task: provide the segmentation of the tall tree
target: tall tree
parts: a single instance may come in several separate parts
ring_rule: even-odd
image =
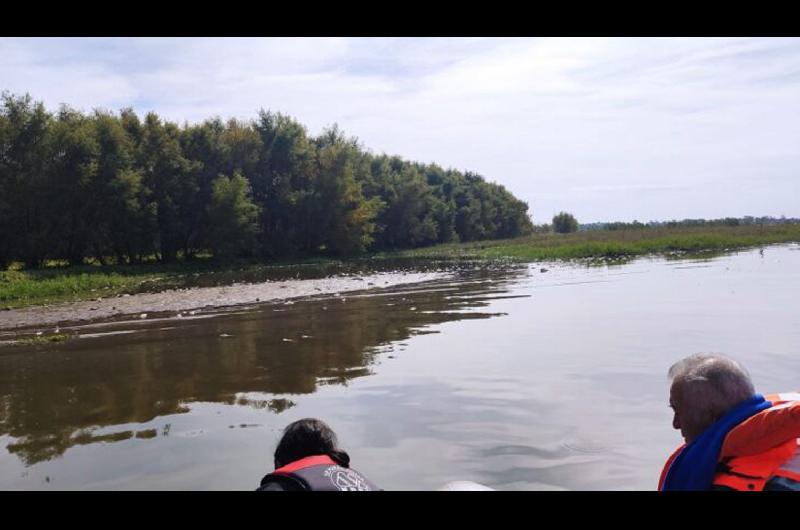
[[[119,262],[132,262],[140,260],[142,255],[151,252],[153,236],[156,226],[154,210],[147,208],[148,198],[142,183],[141,173],[134,167],[134,145],[124,128],[121,120],[108,113],[97,111],[93,121],[98,149],[98,163],[95,178],[91,185],[94,214],[92,218],[93,228],[89,242],[92,254],[100,261],[106,256],[116,256]]]
[[[379,207],[379,201],[376,197],[370,201],[363,196],[361,184],[355,179],[354,166],[358,158],[358,147],[356,139],[346,139],[335,126],[325,131],[318,141],[318,170],[311,218],[317,225],[318,242],[325,246],[332,254],[345,255],[362,252],[367,249],[372,242],[375,229],[374,219]]]
[[[0,190],[4,198],[1,205],[3,221],[0,225],[0,244],[2,260],[22,259],[28,267],[36,267],[42,264],[53,241],[47,232],[48,227],[47,216],[49,192],[49,164],[54,146],[50,140],[50,124],[53,116],[46,111],[42,103],[34,103],[29,95],[18,97],[2,93],[2,129],[0,137]]]
[[[183,155],[180,146],[178,129],[174,124],[164,123],[152,112],[146,116],[142,129],[142,139],[139,149],[139,163],[142,167],[143,181],[152,194],[151,198],[155,206],[158,230],[157,239],[157,247],[160,252],[160,259],[165,262],[175,261],[179,250],[185,247],[191,232],[192,198],[198,191],[197,183],[191,178],[194,167]]]
[[[261,139],[261,151],[257,171],[251,178],[254,198],[262,207],[261,236],[263,253],[269,256],[293,255],[299,252],[312,252],[319,246],[318,225],[313,221],[315,204],[314,196],[318,169],[316,145],[309,139],[305,127],[285,115],[268,112],[261,110],[256,127]]]
[[[380,237],[380,246],[386,248],[399,248],[426,245],[436,242],[439,234],[435,218],[435,198],[424,178],[416,168],[406,164],[399,172],[391,171],[385,180],[383,199],[386,204],[379,219],[382,229]]]
[[[208,234],[208,244],[217,258],[229,258],[249,254],[253,251],[259,227],[259,209],[252,200],[249,182],[238,172],[229,177],[221,175],[212,183],[212,194],[208,210],[209,229]]]
[[[558,233],[565,233],[576,232],[578,229],[578,222],[572,214],[563,211],[553,216],[552,223],[554,231]]]
[[[96,131],[91,120],[82,113],[63,106],[51,126],[51,140],[54,144],[47,171],[50,183],[48,190],[51,196],[49,202],[51,207],[47,213],[48,233],[51,240],[50,251],[66,259],[72,264],[80,264],[87,253],[93,233],[97,228],[98,221],[97,216],[102,200],[95,192],[94,186],[99,164],[99,147],[96,136]]]

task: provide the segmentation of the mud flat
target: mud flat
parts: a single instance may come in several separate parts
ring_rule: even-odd
[[[300,279],[254,283],[242,283],[223,286],[164,290],[160,292],[118,296],[93,300],[0,311],[0,330],[21,332],[33,328],[42,328],[93,321],[114,320],[132,316],[143,320],[166,315],[175,316],[180,313],[246,304],[286,301],[293,299],[372,289],[381,289],[399,285],[424,282],[443,278],[449,275],[445,272],[384,272],[357,276],[334,276],[316,279]]]

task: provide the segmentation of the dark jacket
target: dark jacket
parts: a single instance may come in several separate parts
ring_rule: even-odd
[[[377,491],[380,489],[365,477],[355,470],[350,468],[346,462],[337,462],[327,455],[315,455],[298,460],[280,468],[264,476],[257,491]]]

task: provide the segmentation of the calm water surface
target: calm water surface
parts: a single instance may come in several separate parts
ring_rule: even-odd
[[[788,244],[707,259],[640,259],[628,264],[595,266],[561,264],[467,267],[429,282],[296,301],[254,305],[185,318],[82,326],[71,331],[83,336],[61,344],[32,347],[0,347],[0,489],[253,489],[267,470],[281,429],[296,418],[320,416],[336,430],[355,467],[385,489],[434,489],[451,480],[472,480],[505,490],[570,489],[591,490],[654,489],[663,460],[681,441],[667,405],[667,368],[678,358],[700,351],[724,352],[745,363],[760,391],[800,390],[800,247]]]

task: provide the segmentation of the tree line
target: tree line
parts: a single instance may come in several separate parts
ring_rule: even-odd
[[[680,220],[658,221],[650,221],[645,223],[635,220],[631,222],[604,222],[583,224],[579,225],[581,230],[606,230],[610,231],[655,228],[704,227],[739,226],[755,226],[793,224],[800,224],[800,219],[795,218],[764,216],[759,217],[749,216],[742,217],[728,217],[715,219],[691,218]]]
[[[0,105],[0,268],[16,260],[28,267],[39,267],[52,258],[78,264],[92,258],[102,262],[139,263],[154,256],[163,263],[192,258],[208,250],[217,258],[245,257],[280,258],[317,254],[347,256],[369,251],[415,247],[439,243],[515,237],[532,232],[527,204],[496,183],[488,182],[478,174],[407,161],[395,156],[374,155],[334,125],[315,137],[294,119],[279,113],[262,111],[251,121],[212,119],[180,126],[151,112],[141,118],[129,107],[116,114],[98,109],[88,114],[63,105],[54,114],[30,97],[3,93]]]

